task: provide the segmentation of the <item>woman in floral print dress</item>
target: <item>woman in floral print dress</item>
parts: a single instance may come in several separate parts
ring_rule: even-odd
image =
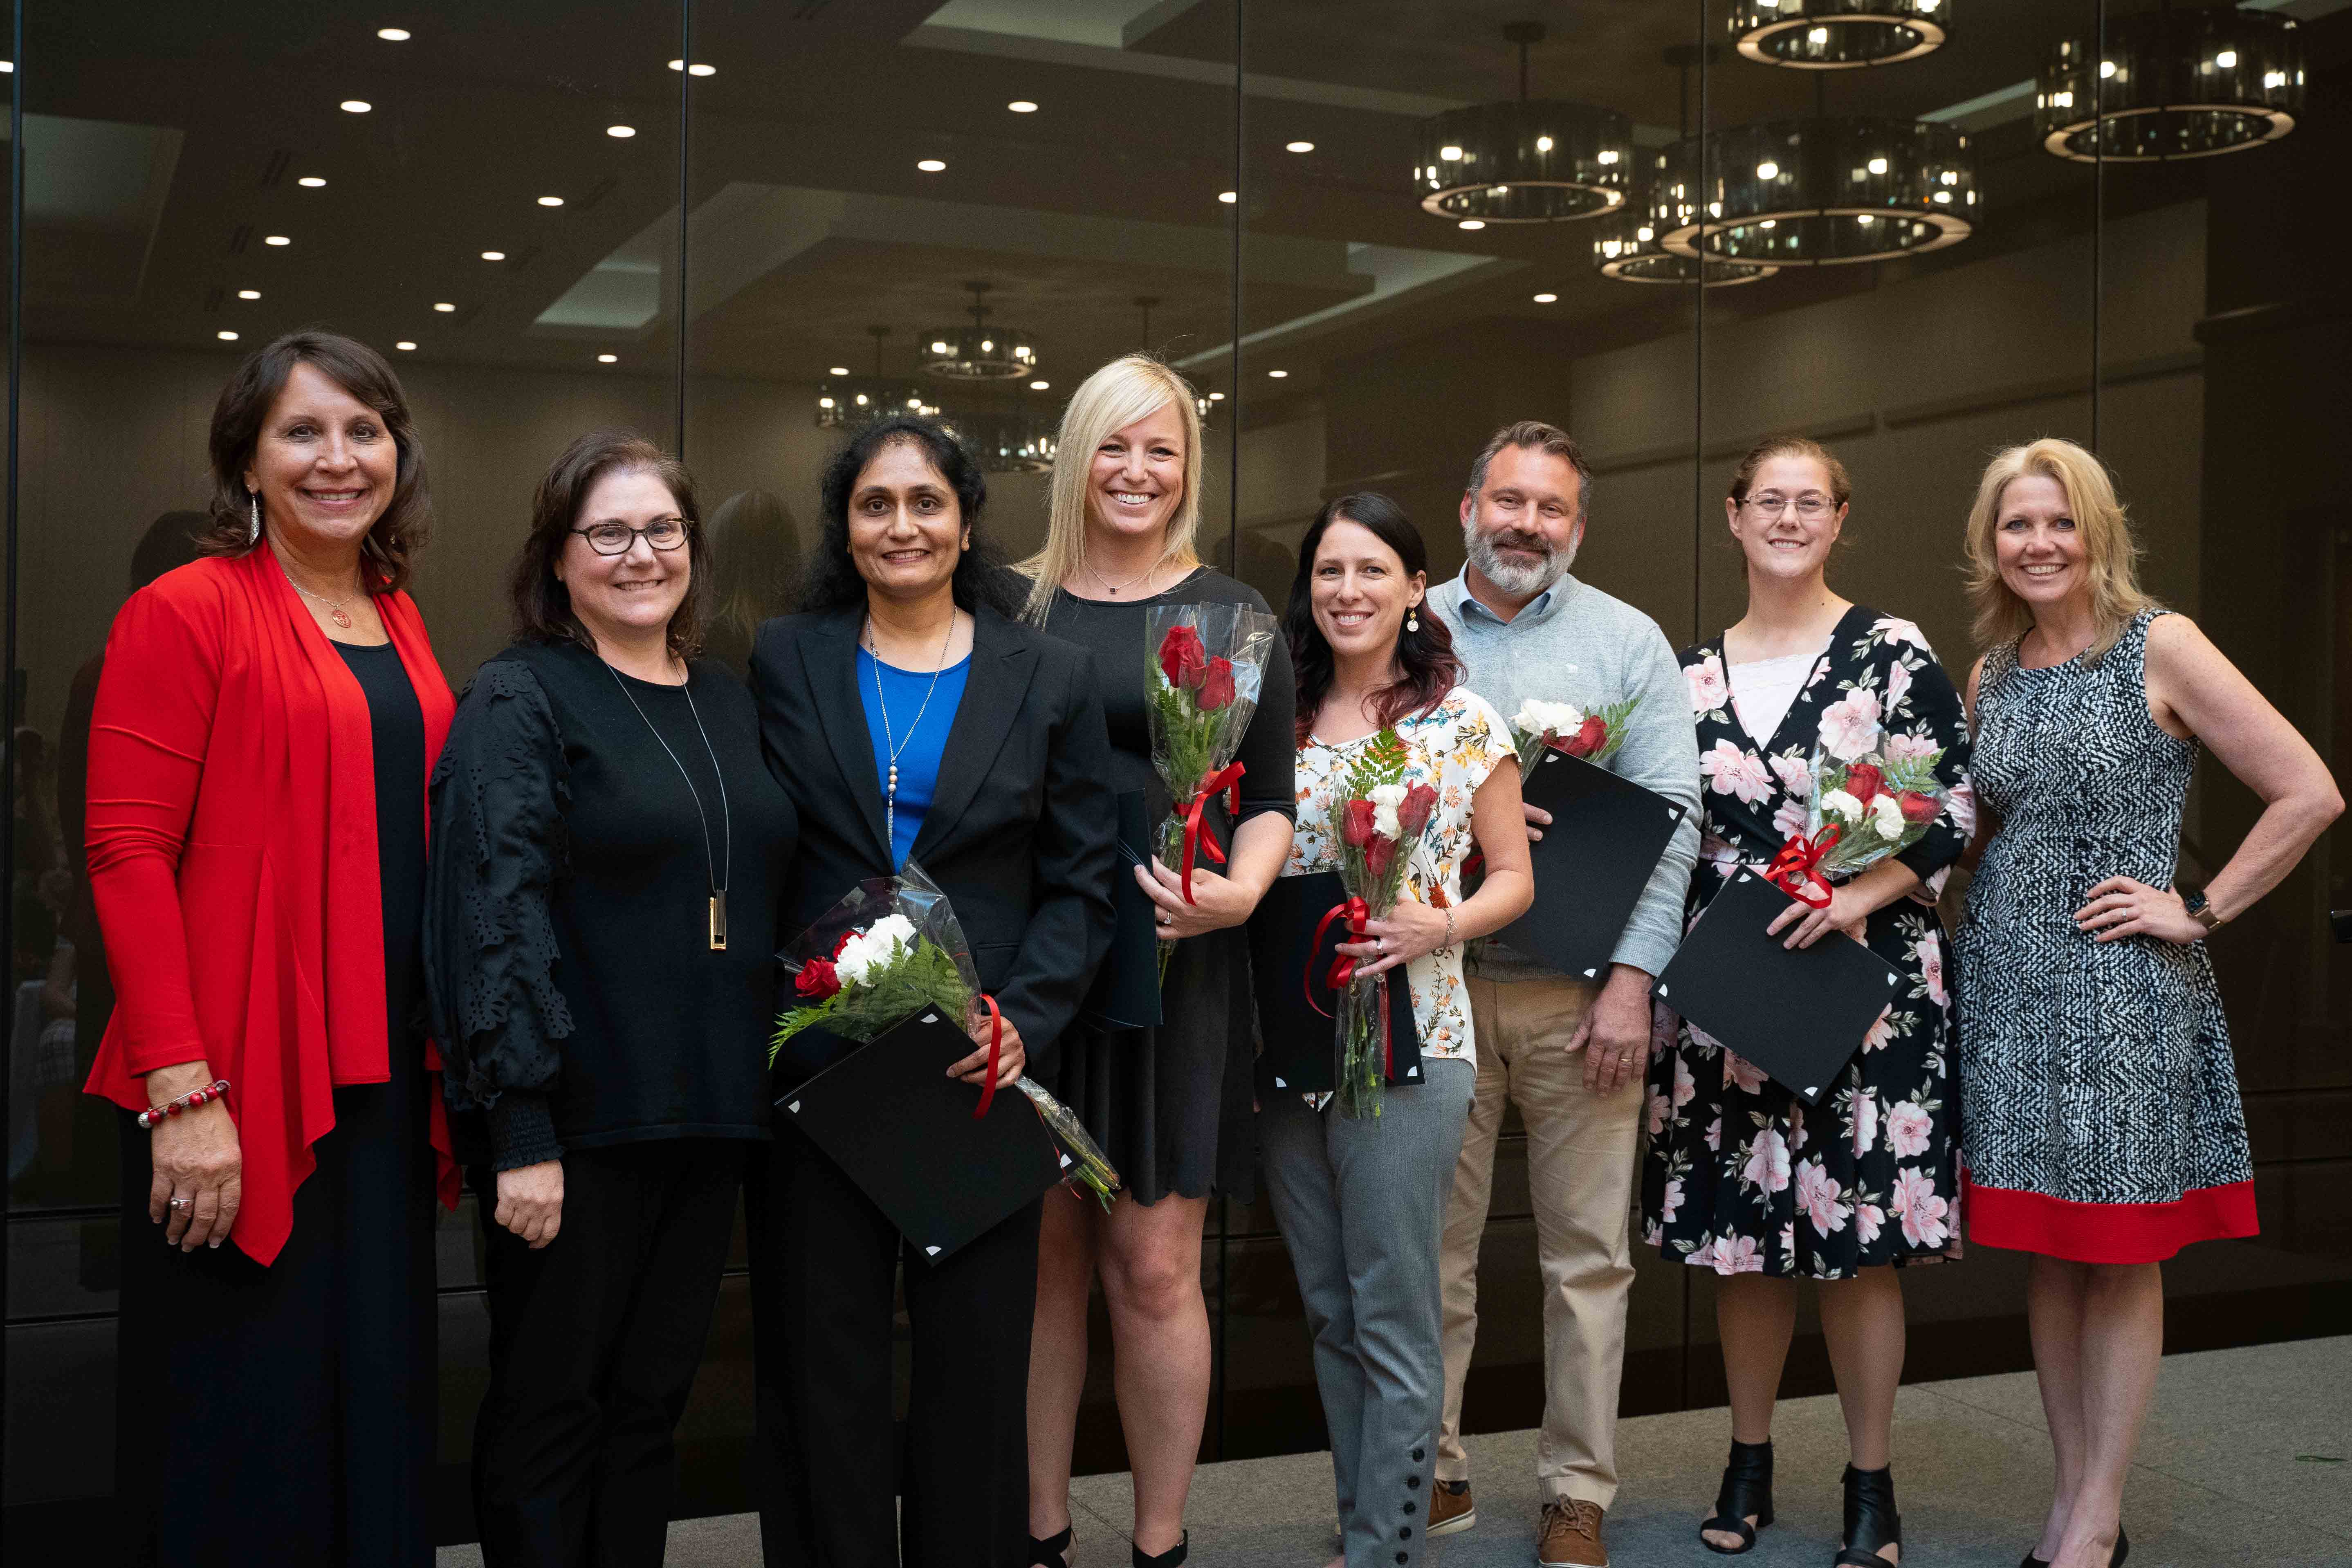
[[[1643,1234],[1667,1256],[1718,1272],[1718,1316],[1733,1413],[1732,1460],[1703,1542],[1717,1552],[1745,1551],[1769,1519],[1769,1420],[1796,1312],[1795,1279],[1822,1280],[1820,1309],[1853,1444],[1841,1563],[1895,1562],[1900,1542],[1886,1450],[1905,1342],[1902,1296],[1891,1266],[1943,1256],[1957,1245],[1959,1198],[1947,940],[1931,899],[1967,843],[1972,806],[1965,786],[1967,733],[1956,689],[1915,626],[1838,598],[1823,577],[1851,494],[1843,465],[1814,442],[1769,441],[1742,461],[1726,503],[1731,531],[1746,554],[1749,612],[1724,635],[1683,653],[1701,752],[1703,837],[1688,911],[1694,921],[1741,864],[1760,868],[1804,827],[1817,756],[1849,762],[1874,750],[1941,755],[1936,769],[1951,799],[1918,844],[1837,886],[1827,910],[1794,906],[1770,928],[1801,946],[1817,940],[1861,939],[1908,978],[1832,1090],[1812,1110],[1700,1030],[1663,1015],[1650,1068]]]

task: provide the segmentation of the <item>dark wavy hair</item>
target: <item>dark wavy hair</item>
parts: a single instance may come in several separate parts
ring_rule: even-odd
[[[1311,596],[1315,561],[1321,539],[1335,521],[1346,521],[1365,528],[1399,556],[1407,577],[1428,571],[1425,545],[1400,506],[1383,494],[1367,491],[1339,497],[1324,504],[1302,542],[1284,621],[1297,682],[1296,742],[1303,746],[1336,675],[1333,651],[1313,616]],[[1400,626],[1395,652],[1402,678],[1376,694],[1373,713],[1383,727],[1434,707],[1464,677],[1448,626],[1433,613],[1407,616],[1419,622],[1418,631]]]
[[[236,556],[254,548],[244,472],[253,460],[263,425],[296,365],[309,363],[379,415],[394,442],[397,456],[394,495],[362,542],[370,593],[391,593],[405,588],[412,574],[413,558],[429,535],[431,505],[422,449],[399,379],[380,353],[354,339],[323,331],[302,330],[282,335],[247,356],[220,394],[212,418],[207,446],[215,489],[197,547],[205,555]]]
[[[594,651],[593,639],[574,614],[568,588],[553,573],[593,488],[605,476],[618,472],[647,472],[665,483],[688,525],[688,590],[669,621],[666,640],[671,652],[683,660],[700,650],[713,573],[691,472],[654,443],[629,431],[605,430],[583,435],[569,445],[543,477],[534,494],[530,531],[509,573],[509,586],[517,639],[547,643],[573,642]]]
[[[1015,581],[979,526],[987,495],[985,477],[976,458],[940,422],[910,414],[882,418],[856,434],[829,458],[820,483],[821,536],[806,566],[801,609],[815,613],[865,605],[868,588],[852,559],[847,538],[850,500],[866,468],[887,447],[903,444],[918,447],[958,499],[959,520],[971,540],[954,567],[950,587],[956,605],[969,611],[985,607],[1009,617],[1018,614],[1025,580]]]

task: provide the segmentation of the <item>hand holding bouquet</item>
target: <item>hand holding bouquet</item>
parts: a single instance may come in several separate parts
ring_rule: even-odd
[[[1404,779],[1410,754],[1393,729],[1381,730],[1338,784],[1331,804],[1331,832],[1339,848],[1339,873],[1350,899],[1337,913],[1345,914],[1352,941],[1362,940],[1366,921],[1387,918],[1397,902],[1410,859],[1434,812],[1439,795],[1429,784]],[[1385,975],[1368,977],[1356,973],[1354,960],[1343,958],[1331,974],[1331,986],[1339,992],[1335,1026],[1338,1096],[1342,1114],[1351,1117],[1380,1116],[1390,1067],[1389,993]]]
[[[962,931],[946,897],[910,859],[898,878],[869,879],[815,921],[783,958],[801,1002],[781,1016],[767,1056],[772,1069],[783,1045],[798,1033],[815,1026],[852,1042],[867,1043],[918,1012],[934,1008],[976,1031],[982,1017],[995,1021],[995,1003],[982,991]],[[1092,1191],[1107,1210],[1120,1184],[1118,1174],[1072,1111],[1025,1075],[1015,1082],[1071,1161],[1071,1180]],[[992,1044],[988,1075],[974,1116],[986,1115],[996,1089],[997,1058]]]
[[[1229,814],[1237,814],[1241,766],[1233,761],[1255,710],[1277,626],[1273,616],[1240,605],[1190,604],[1151,607],[1145,617],[1147,712],[1155,769],[1171,795],[1171,815],[1159,830],[1157,854],[1161,862],[1180,874],[1189,903],[1195,859],[1203,853],[1213,863],[1223,864],[1225,853],[1202,827],[1208,803],[1224,793]],[[1171,943],[1162,943],[1160,957],[1163,977]]]
[[[1623,743],[1627,721],[1642,700],[1633,698],[1588,710],[1569,703],[1528,699],[1509,721],[1523,776],[1532,769],[1543,750],[1550,749],[1599,764],[1606,762]]]

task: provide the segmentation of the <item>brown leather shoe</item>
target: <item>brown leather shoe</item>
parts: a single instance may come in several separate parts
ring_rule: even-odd
[[[1435,1480],[1431,1492],[1429,1519],[1425,1533],[1432,1538],[1467,1531],[1476,1523],[1475,1505],[1467,1481],[1450,1482]]]
[[[1563,1498],[1543,1505],[1539,1523],[1537,1560],[1541,1568],[1608,1568],[1610,1559],[1602,1536],[1605,1510],[1589,1501]]]

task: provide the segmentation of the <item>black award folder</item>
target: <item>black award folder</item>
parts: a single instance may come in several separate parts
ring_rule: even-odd
[[[1152,839],[1146,794],[1141,791],[1126,791],[1117,796],[1119,859],[1114,878],[1115,920],[1111,943],[1085,1005],[1087,1015],[1114,1028],[1151,1027],[1161,1023],[1159,948],[1154,903],[1135,880],[1134,869],[1150,866]]]
[[[1330,920],[1318,941],[1317,929],[1328,910],[1346,900],[1345,887],[1337,873],[1326,872],[1277,879],[1248,921],[1255,996],[1262,1049],[1255,1068],[1260,1101],[1272,1093],[1324,1093],[1336,1089],[1336,994],[1327,982],[1339,942],[1348,939],[1345,918]],[[1391,1088],[1417,1087],[1422,1083],[1421,1058],[1405,968],[1402,964],[1388,972]]]
[[[921,1252],[934,1260],[946,1257],[1053,1187],[1063,1176],[1064,1159],[1030,1102],[1016,1086],[999,1089],[985,1118],[974,1118],[980,1089],[946,1075],[946,1068],[974,1049],[969,1036],[943,1015],[929,1010],[901,1022],[864,1046],[839,1046],[850,1054],[777,1097],[775,1109],[835,1161]]]
[[[1759,1068],[1810,1106],[1820,1104],[1880,1016],[1898,995],[1902,973],[1866,946],[1833,931],[1805,949],[1786,949],[1787,930],[1768,936],[1769,922],[1796,900],[1752,871],[1743,869],[1716,896],[1658,979],[1654,994],[1687,1021]]]
[[[1495,934],[1496,940],[1570,976],[1600,979],[1632,913],[1687,808],[1591,763],[1547,747],[1521,782],[1526,802],[1552,813],[1553,822],[1529,847],[1537,898],[1528,912]]]

